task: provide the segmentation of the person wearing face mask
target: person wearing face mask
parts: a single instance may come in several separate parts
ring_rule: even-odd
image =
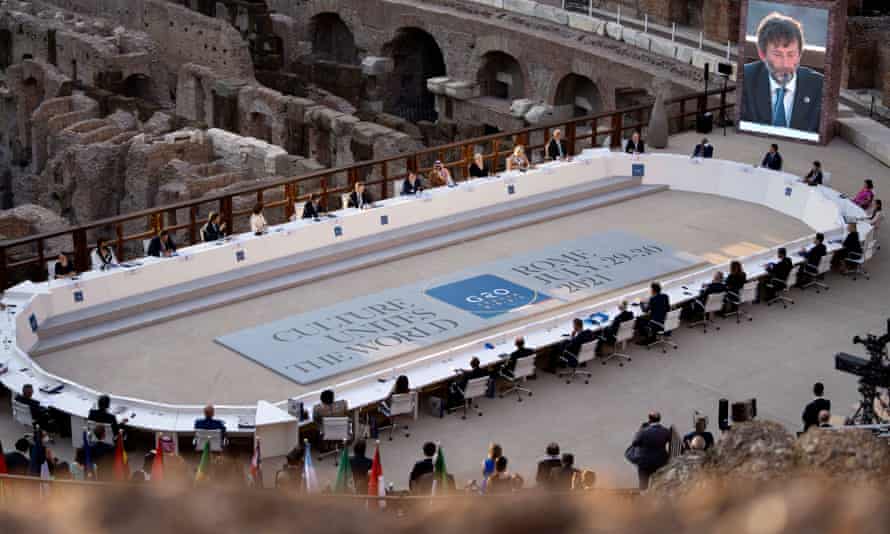
[[[803,26],[793,18],[774,12],[762,19],[756,31],[759,60],[745,65],[743,88],[741,120],[770,126],[795,129],[810,132],[819,132],[824,76],[814,70],[800,66],[805,44]]]

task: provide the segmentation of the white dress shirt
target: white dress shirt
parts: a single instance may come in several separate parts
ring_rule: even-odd
[[[794,95],[796,91],[796,84],[797,80],[795,72],[791,79],[785,87],[784,103],[786,122],[790,127],[794,100]],[[774,80],[774,79],[771,75],[769,76],[771,96],[771,112],[774,112],[776,106],[777,92],[782,86]]]
[[[267,225],[266,221],[262,213],[258,214],[251,214],[250,221],[250,225],[252,233],[261,233],[266,231]]]

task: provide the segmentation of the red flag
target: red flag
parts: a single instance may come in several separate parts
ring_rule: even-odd
[[[383,475],[382,463],[381,463],[378,443],[376,448],[368,481],[368,495],[385,496],[385,485]]]
[[[160,482],[163,481],[163,453],[161,437],[159,435],[157,442],[156,453],[152,464],[151,473],[151,480]]]
[[[0,443],[0,474],[8,474],[8,469],[5,460],[5,456],[3,452],[2,443]]]
[[[127,459],[123,444],[123,434],[121,433],[118,437],[115,452],[113,467],[113,476],[115,481],[126,481],[129,477],[129,469],[127,465]]]

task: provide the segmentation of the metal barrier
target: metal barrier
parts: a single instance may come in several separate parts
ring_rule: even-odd
[[[75,269],[79,272],[90,270],[91,243],[101,236],[115,247],[116,256],[120,261],[144,256],[142,241],[153,237],[163,229],[174,233],[176,243],[188,245],[200,242],[200,229],[208,212],[216,211],[229,229],[246,226],[253,202],[264,202],[269,225],[284,222],[296,213],[298,203],[317,193],[325,211],[341,208],[341,195],[352,190],[355,181],[364,181],[378,198],[387,198],[398,193],[399,182],[410,172],[428,173],[437,159],[450,169],[455,180],[465,180],[475,152],[481,152],[491,172],[504,169],[506,159],[515,144],[523,144],[532,160],[541,154],[554,128],[562,128],[570,155],[586,147],[608,146],[617,147],[634,130],[646,130],[653,104],[645,104],[510,132],[494,134],[389,157],[316,172],[300,176],[269,180],[263,184],[100,220],[67,229],[0,242],[0,287],[7,288],[24,280],[46,280],[47,249],[61,250],[73,257]],[[671,132],[684,131],[693,126],[697,115],[707,112],[719,112],[722,118],[735,105],[727,100],[727,94],[734,91],[734,86],[702,93],[695,93],[666,100]]]

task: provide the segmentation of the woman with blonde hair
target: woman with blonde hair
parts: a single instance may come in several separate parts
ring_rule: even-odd
[[[523,172],[529,169],[530,164],[525,152],[523,145],[516,145],[511,156],[507,158],[506,165],[508,172],[514,170]]]

